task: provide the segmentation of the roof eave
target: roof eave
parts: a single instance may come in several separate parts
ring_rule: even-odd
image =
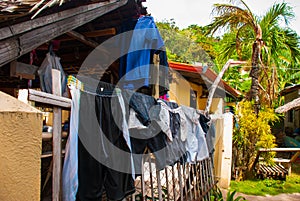
[[[196,66],[188,64],[170,61],[169,60],[169,64],[170,68],[175,69],[173,70],[184,71],[194,73],[198,73],[206,77],[212,82],[217,78],[217,74],[209,68],[203,73],[203,67],[201,66]],[[225,90],[225,92],[231,95],[236,98],[240,97],[242,93],[228,85],[225,81],[221,80],[219,86]]]

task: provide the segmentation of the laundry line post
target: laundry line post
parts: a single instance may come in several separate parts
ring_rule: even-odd
[[[234,66],[244,64],[246,64],[246,62],[242,61],[234,61],[233,59],[229,59],[223,67],[214,81],[210,89],[208,98],[207,99],[206,107],[204,113],[206,116],[209,113],[213,98],[215,92],[220,82],[221,81],[224,74],[228,68]]]
[[[159,98],[159,71],[160,61],[159,54],[154,54],[153,56],[153,60],[154,68],[152,72],[153,72],[154,79],[153,77],[153,79],[155,84],[154,89],[155,87],[155,92],[154,96],[156,99]]]
[[[60,201],[61,195],[61,162],[61,155],[62,157],[61,150],[61,140],[62,138],[61,133],[62,125],[61,127],[62,119],[62,111],[60,107],[54,106],[53,109],[53,148],[52,146],[53,158],[52,189],[52,201]],[[52,93],[55,95],[61,96],[61,73],[60,71],[56,69],[52,69]]]
[[[228,188],[231,178],[231,173],[232,151],[232,142],[233,122],[232,115],[228,114],[223,114],[221,119],[219,120],[220,124],[216,129],[216,135],[220,137],[215,146],[215,151],[214,158],[217,159],[214,164],[214,168],[216,171],[215,175],[220,177],[219,187]],[[209,114],[210,109],[215,92],[219,85],[226,70],[230,67],[238,65],[247,64],[243,61],[234,61],[233,59],[229,59],[223,67],[214,81],[210,88],[206,106],[204,112],[205,116]]]

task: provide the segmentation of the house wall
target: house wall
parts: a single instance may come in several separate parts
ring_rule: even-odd
[[[0,201],[16,201],[25,200],[36,201],[40,200],[40,190],[41,146],[42,140],[41,136],[42,126],[42,113],[30,106],[0,91],[0,161]]]
[[[170,101],[174,101],[181,105],[184,105],[189,106],[190,104],[190,91],[191,87],[190,83],[177,73],[173,73],[173,81],[169,86],[170,90],[169,91]]]
[[[173,81],[174,82],[170,83],[170,89],[169,93],[171,102],[172,100],[176,102],[181,105],[183,105],[190,106],[191,96],[191,90],[195,92],[196,92],[197,96],[196,100],[197,104],[197,109],[204,110],[206,106],[207,100],[207,98],[201,98],[203,87],[194,83],[189,82],[177,73],[173,73]],[[224,102],[225,101],[221,98],[213,98],[210,110],[210,113],[219,114],[223,114]]]
[[[67,120],[69,120],[70,116],[70,112],[66,110],[62,110],[62,123],[63,123]],[[49,113],[48,114],[48,115],[46,119],[47,119],[46,121],[46,125],[51,126],[53,126],[53,113],[51,112]]]
[[[285,124],[285,129],[286,131],[289,127],[293,132],[296,128],[300,127],[300,111],[298,110],[291,110],[285,113],[285,115],[284,126]],[[296,90],[292,92],[287,94],[284,97],[285,99],[285,103],[291,102],[293,100],[299,97],[299,93],[298,90]],[[293,116],[292,121],[290,121],[290,115],[292,115]]]
[[[223,114],[224,108],[223,110],[225,102],[224,101],[222,98],[213,98],[210,110],[210,113],[217,114]],[[206,106],[207,100],[207,98],[201,98],[201,100],[199,102],[199,108],[200,110],[204,110]]]

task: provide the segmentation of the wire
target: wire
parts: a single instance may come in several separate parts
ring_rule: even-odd
[[[285,70],[299,70],[300,72],[300,67],[298,68],[289,68],[274,66],[275,67],[265,66],[264,67],[260,66],[261,69],[267,69],[271,68],[269,69],[273,68]],[[243,65],[241,66],[232,66],[229,68],[235,68],[233,67],[242,68],[246,67],[249,68],[253,68],[253,66],[247,66]],[[212,66],[209,68],[211,68],[216,66]]]

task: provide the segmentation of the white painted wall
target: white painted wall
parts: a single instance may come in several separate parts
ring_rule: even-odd
[[[216,142],[215,147],[214,162],[214,166],[215,176],[219,179],[218,186],[222,188],[229,188],[231,179],[231,175],[232,153],[232,145],[233,123],[233,117],[232,113],[227,113],[220,115],[219,115],[212,118],[216,118]]]

